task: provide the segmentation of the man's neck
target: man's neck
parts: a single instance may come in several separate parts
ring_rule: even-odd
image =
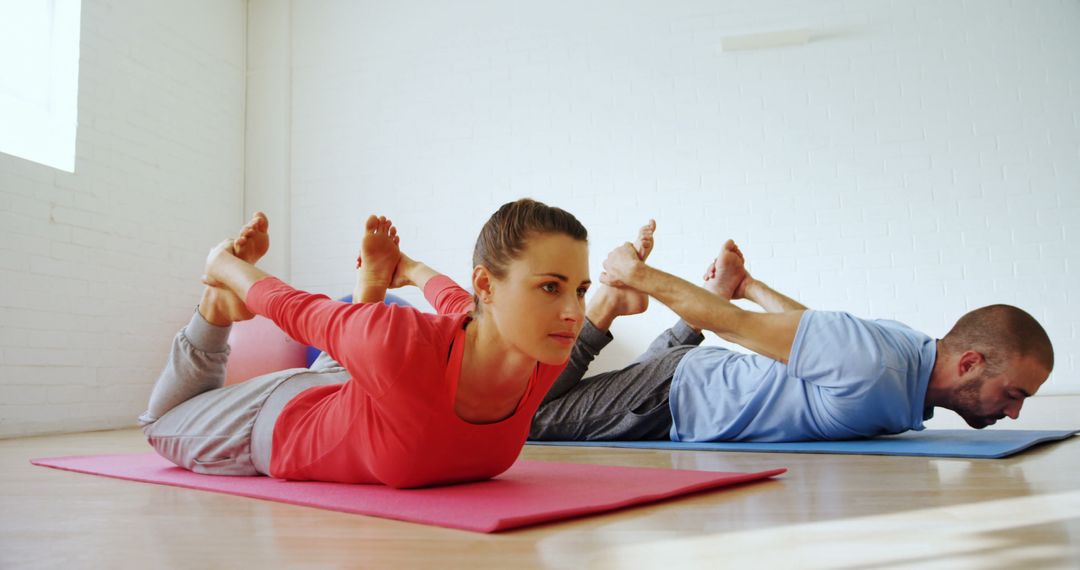
[[[930,375],[924,404],[924,408],[939,407],[946,407],[951,389],[951,383],[946,372],[949,368],[948,357],[947,353],[943,349],[943,343],[939,338],[936,342],[936,356],[934,365]]]

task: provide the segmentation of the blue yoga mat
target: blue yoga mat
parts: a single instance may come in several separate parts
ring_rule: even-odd
[[[1025,450],[1040,443],[1063,440],[1075,434],[1076,430],[1052,430],[1048,431],[1024,430],[925,430],[861,440],[775,443],[720,442],[629,441],[528,441],[533,445],[631,448],[677,450],[794,453],[919,456],[993,459],[1007,457]]]

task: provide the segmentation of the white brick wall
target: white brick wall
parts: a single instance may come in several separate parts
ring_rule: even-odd
[[[590,228],[594,276],[606,252],[652,215],[660,222],[655,264],[694,279],[728,235],[740,241],[755,274],[812,306],[900,320],[940,337],[962,312],[994,301],[1021,305],[1042,320],[1056,344],[1059,364],[1045,393],[1080,393],[1077,365],[1080,298],[1075,285],[1080,259],[1080,33],[1080,6],[1067,0],[1004,1],[657,2],[612,0],[587,2],[336,2],[293,4],[291,275],[299,286],[339,294],[348,291],[360,220],[369,212],[387,213],[400,225],[406,250],[460,280],[467,279],[472,242],[485,218],[502,202],[527,195],[573,210]],[[617,343],[600,360],[601,367],[623,363],[672,318],[657,305],[647,315],[616,324]],[[815,36],[807,45],[760,51],[721,52],[723,36],[807,27]]]
[[[0,153],[0,437],[128,426],[142,410],[176,329],[185,322],[198,298],[198,280],[207,248],[235,230],[242,218],[245,1],[208,0],[176,2],[143,2],[124,0],[83,0],[76,172],[71,175]]]

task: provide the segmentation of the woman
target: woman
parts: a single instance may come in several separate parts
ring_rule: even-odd
[[[264,474],[287,479],[381,484],[402,488],[482,480],[501,474],[515,461],[526,439],[533,414],[565,364],[584,320],[584,294],[588,287],[587,231],[570,213],[525,199],[503,205],[483,226],[474,251],[473,296],[442,275],[400,253],[397,231],[389,220],[372,216],[366,222],[353,305],[294,289],[253,266],[268,248],[267,219],[258,213],[236,239],[217,245],[207,258],[204,298],[188,326],[177,335],[168,363],[140,420],[153,448],[179,466],[201,473],[237,475]],[[321,348],[327,353],[309,369],[282,371],[222,389],[230,323],[252,317],[254,312],[272,319],[294,339]],[[438,314],[382,303],[387,287],[419,286]]]

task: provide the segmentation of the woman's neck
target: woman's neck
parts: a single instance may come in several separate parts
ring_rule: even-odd
[[[536,365],[537,361],[510,344],[501,336],[490,320],[478,317],[467,325],[460,375],[455,396],[455,411],[462,419],[475,423],[489,423],[503,420],[513,414],[524,394]]]

